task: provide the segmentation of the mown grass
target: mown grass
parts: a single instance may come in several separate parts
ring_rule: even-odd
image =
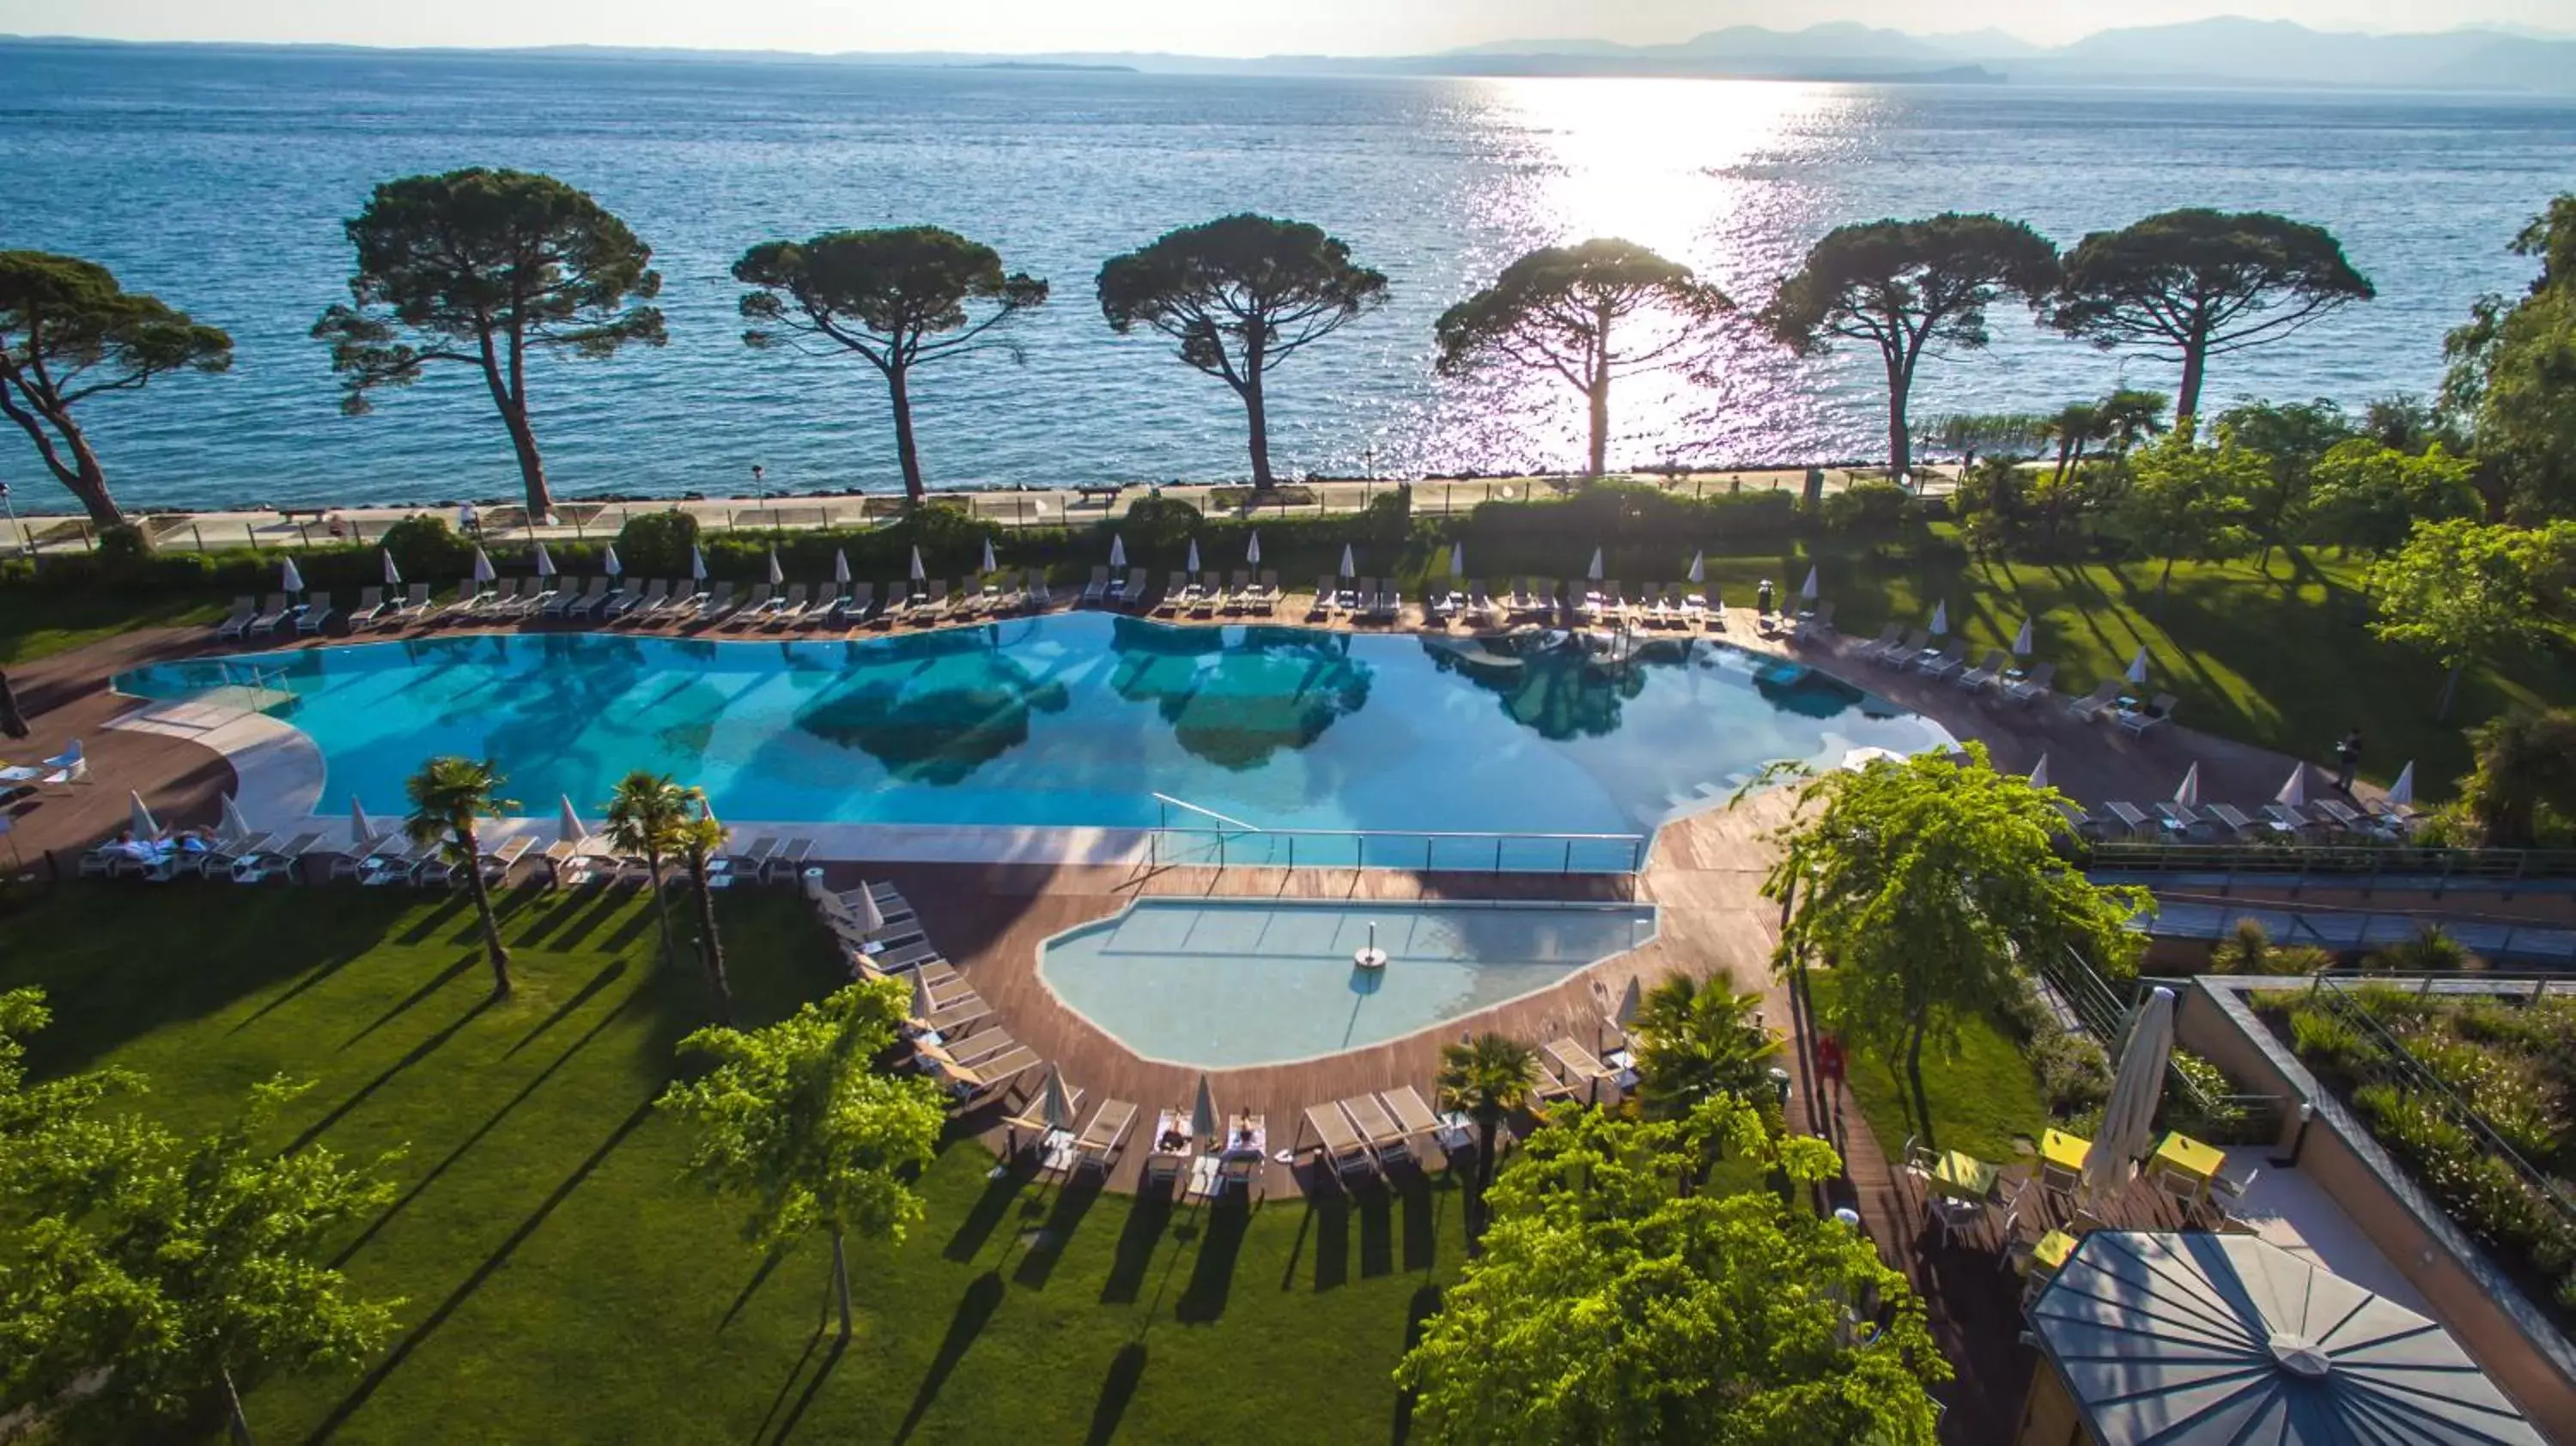
[[[96,590],[70,590],[17,586],[0,595],[0,667],[29,662],[110,637],[133,628],[204,625],[222,619],[224,606],[220,601],[184,595],[143,598]]]
[[[1990,1022],[1980,1018],[1964,1022],[1953,1045],[1929,1039],[1923,1050],[1922,1071],[1933,1124],[1932,1137],[1937,1148],[1962,1150],[1990,1162],[2009,1165],[2017,1159],[2015,1139],[2036,1141],[2049,1120],[2029,1062],[2016,1046]],[[1884,1155],[1897,1161],[1905,1139],[1922,1133],[1899,1059],[1885,1058],[1852,1044],[1846,1063],[1847,1086]],[[1820,1019],[1829,1018],[1838,982],[1829,969],[1810,971],[1811,987]]]
[[[854,1254],[860,1326],[847,1351],[819,1332],[827,1250],[817,1241],[769,1261],[738,1238],[738,1213],[678,1178],[686,1141],[648,1105],[675,1071],[673,1043],[707,1016],[701,979],[658,963],[649,915],[631,894],[513,895],[505,931],[515,951],[519,993],[496,1006],[459,902],[311,891],[66,889],[1,919],[0,986],[43,984],[58,1014],[35,1053],[44,1071],[114,1061],[151,1077],[141,1108],[190,1126],[222,1118],[253,1082],[281,1073],[315,1082],[276,1127],[280,1147],[310,1141],[380,1167],[401,1193],[338,1251],[357,1290],[402,1300],[392,1349],[365,1375],[273,1380],[248,1400],[262,1439],[350,1441],[1349,1441],[1405,1434],[1391,1367],[1462,1257],[1457,1192],[1436,1180],[1358,1205],[1283,1197],[1209,1213],[986,1173],[993,1159],[971,1142],[948,1145],[920,1183],[928,1216],[902,1244],[863,1244]],[[722,901],[740,1016],[756,1024],[832,987],[830,957],[793,901],[733,896]]]

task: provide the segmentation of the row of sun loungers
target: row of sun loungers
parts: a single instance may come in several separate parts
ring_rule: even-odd
[[[1339,1178],[1380,1173],[1390,1164],[1416,1160],[1415,1145],[1438,1134],[1442,1122],[1412,1085],[1404,1085],[1393,1090],[1367,1093],[1305,1109],[1304,1130],[1313,1134],[1323,1159]]]
[[[886,584],[881,608],[875,584],[755,584],[740,597],[730,581],[707,587],[691,581],[649,580],[632,585],[605,576],[559,587],[553,579],[503,579],[488,585],[461,583],[444,602],[433,597],[429,584],[413,583],[398,597],[381,587],[367,587],[345,617],[350,630],[535,620],[632,625],[695,625],[773,631],[951,621],[1051,608],[1055,600],[1040,570],[998,575],[954,587],[944,580]],[[218,640],[245,640],[296,633],[319,635],[340,615],[327,591],[316,591],[300,602],[281,592],[261,603],[242,597],[216,626]]]
[[[2341,833],[2386,836],[2411,820],[2413,810],[2374,799],[2356,807],[2333,798],[2295,806],[2274,801],[2252,814],[2226,804],[2188,805],[2166,800],[2149,809],[2117,799],[2101,805],[2102,819],[2071,803],[2060,803],[2060,810],[2079,834],[2094,838],[2108,837],[2114,826],[2127,837],[2158,836],[2195,840],[2302,839]]]

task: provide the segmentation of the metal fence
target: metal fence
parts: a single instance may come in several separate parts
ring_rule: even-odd
[[[2115,1060],[2125,1040],[2125,1026],[2147,980],[2130,980],[2125,986],[2115,985],[2079,955],[2068,949],[2053,960],[2043,959],[2039,973],[2065,1002],[2082,1027]],[[2285,1101],[2269,1094],[2215,1093],[2204,1089],[2195,1077],[2178,1064],[2168,1064],[2167,1091],[2209,1132],[2234,1136],[2218,1143],[2250,1142],[2273,1139],[2277,1134]]]
[[[2089,872],[2149,874],[2228,874],[2326,882],[2338,884],[2419,882],[2431,888],[2452,881],[2498,881],[2576,877],[2576,850],[2469,849],[2414,846],[2395,842],[2359,842],[2246,846],[2110,842],[2093,844],[2083,860]]]
[[[2576,964],[2576,929],[2521,920],[2435,910],[2368,910],[2314,904],[2256,903],[2159,891],[2159,909],[2148,925],[2150,936],[2217,943],[2229,937],[2243,920],[2258,923],[2275,944],[2319,947],[2338,954],[2353,954],[2408,943],[2433,926],[2482,959]]]

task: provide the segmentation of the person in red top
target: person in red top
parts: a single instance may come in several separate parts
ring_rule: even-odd
[[[1845,1061],[1843,1048],[1836,1037],[1829,1034],[1819,1034],[1816,1039],[1814,1052],[1816,1069],[1819,1077],[1830,1085],[1838,1099],[1844,1075]]]

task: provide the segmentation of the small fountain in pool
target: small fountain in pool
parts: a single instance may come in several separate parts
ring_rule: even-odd
[[[1379,971],[1384,969],[1388,960],[1387,953],[1375,944],[1376,923],[1372,920],[1368,925],[1368,943],[1353,954],[1354,966],[1364,971]]]

